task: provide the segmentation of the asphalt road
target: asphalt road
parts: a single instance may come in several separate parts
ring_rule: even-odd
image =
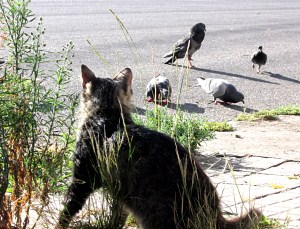
[[[190,112],[205,116],[210,120],[231,120],[241,112],[249,112],[261,109],[277,107],[281,105],[292,104],[300,105],[300,0],[237,0],[215,1],[211,0],[203,1],[185,1],[131,0],[127,1],[75,0],[33,0],[30,7],[36,15],[43,17],[46,30],[46,41],[50,50],[57,51],[70,39],[75,43],[74,74],[69,90],[81,92],[80,75],[80,65],[84,64],[91,68],[99,77],[112,77],[112,72],[116,72],[125,67],[131,67],[134,75],[134,93],[133,102],[141,112],[149,105],[145,103],[145,87],[148,81],[156,74],[163,73],[170,78],[173,89],[173,102],[177,101],[180,82],[183,82],[182,92],[179,100],[182,108]],[[207,32],[201,50],[195,53],[193,63],[195,67],[189,71],[185,68],[162,64],[162,55],[171,49],[173,43],[189,32],[190,27],[200,21],[206,24]],[[196,77],[224,78],[235,85],[245,96],[245,104],[239,104],[227,106],[207,104],[213,99],[196,86]],[[267,65],[261,68],[268,74],[257,74],[252,71],[250,56],[261,44],[268,55]],[[88,45],[86,38],[90,40],[93,45],[109,63],[111,67],[106,67]],[[134,43],[129,38],[125,36],[116,19],[108,9],[113,10],[124,24]],[[178,61],[180,66],[184,61]]]

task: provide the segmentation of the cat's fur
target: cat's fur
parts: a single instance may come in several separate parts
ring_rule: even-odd
[[[247,215],[229,220],[225,220],[220,209],[220,200],[212,183],[191,154],[182,146],[173,139],[166,135],[134,124],[130,116],[130,105],[132,74],[130,69],[123,69],[114,80],[97,78],[86,66],[82,65],[83,88],[81,110],[83,115],[76,147],[74,162],[74,177],[66,195],[63,212],[61,212],[57,228],[67,228],[72,218],[83,206],[87,198],[94,190],[106,185],[105,180],[100,174],[98,158],[97,154],[102,153],[110,147],[105,147],[109,141],[110,146],[117,154],[117,163],[118,171],[114,178],[119,186],[119,195],[122,205],[134,215],[143,229],[157,229],[216,228],[220,229],[249,228],[252,222],[251,218],[257,220],[260,213],[252,209]],[[194,223],[198,221],[197,228]]]

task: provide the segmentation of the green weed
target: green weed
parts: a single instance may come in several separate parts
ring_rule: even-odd
[[[234,129],[232,125],[224,121],[222,122],[208,122],[208,120],[205,124],[207,128],[208,129],[212,131],[226,132],[227,131],[233,131]]]
[[[249,121],[266,120],[270,121],[279,119],[278,118],[278,115],[300,115],[300,107],[295,105],[289,105],[285,106],[282,106],[274,109],[268,110],[263,110],[249,114],[247,114],[243,113],[238,115],[236,119],[238,121]]]
[[[213,132],[207,127],[206,122],[203,118],[200,118],[195,115],[189,114],[184,112],[178,109],[175,114],[168,113],[167,109],[160,106],[156,106],[154,110],[146,110],[146,114],[144,119],[140,116],[136,114],[133,114],[133,120],[138,124],[143,125],[149,128],[166,134],[176,139],[180,143],[193,152],[201,143],[203,141],[213,138]]]
[[[257,228],[262,229],[274,229],[285,228],[285,226],[281,224],[281,222],[277,220],[268,218],[266,216],[262,216],[262,218],[260,222],[259,223]]]

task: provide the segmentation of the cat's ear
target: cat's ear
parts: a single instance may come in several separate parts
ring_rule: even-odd
[[[114,79],[115,83],[116,81],[119,87],[118,94],[118,98],[122,104],[128,107],[130,107],[131,103],[132,89],[132,79],[133,77],[132,72],[130,68],[124,68],[124,69],[120,71],[116,77]]]
[[[126,80],[128,83],[129,84],[131,85],[132,81],[132,72],[130,68],[125,68],[119,72],[114,78],[114,80]]]
[[[133,77],[132,72],[130,68],[124,68],[124,69],[120,71],[116,77],[115,76],[114,80],[121,81],[123,82],[123,86],[125,84],[127,88],[127,90],[131,90],[132,84],[132,79]]]
[[[82,85],[85,89],[87,83],[88,83],[94,80],[95,78],[96,80],[96,77],[92,71],[86,66],[85,65],[81,65],[82,78],[83,82],[82,80]]]

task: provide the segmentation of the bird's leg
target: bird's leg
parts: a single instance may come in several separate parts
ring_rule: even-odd
[[[261,65],[259,65],[258,68],[258,72],[260,75],[261,72],[260,71]]]
[[[252,67],[253,67],[253,71],[255,71],[255,64],[253,64]]]
[[[219,101],[215,99],[214,101],[215,105],[219,105],[221,103]]]
[[[191,55],[188,55],[188,67],[191,68],[193,67],[192,62],[193,58],[192,60]]]

